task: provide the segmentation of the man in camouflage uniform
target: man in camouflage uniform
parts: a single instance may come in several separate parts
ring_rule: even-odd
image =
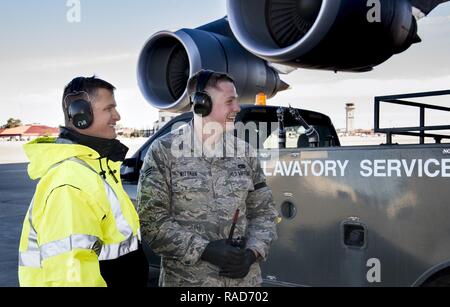
[[[194,121],[165,135],[152,144],[145,158],[138,186],[138,210],[143,238],[149,243],[154,252],[162,256],[160,286],[259,286],[262,281],[259,262],[267,259],[270,243],[277,238],[275,220],[278,215],[273,203],[272,192],[265,182],[265,178],[256,155],[249,156],[249,145],[233,135],[235,116],[240,110],[233,80],[226,74],[210,72],[202,90],[208,94],[212,101],[212,112],[205,116],[194,115]],[[240,210],[233,237],[245,237],[240,246],[231,243],[228,238],[236,209]],[[198,90],[199,76],[203,70],[192,77],[188,83],[188,92],[190,96],[195,95]],[[210,124],[215,124],[222,128],[208,134],[204,127]],[[236,152],[244,147],[248,154],[240,156]],[[213,152],[208,148],[213,146],[217,150]],[[237,150],[232,146],[237,141]],[[226,135],[226,142],[222,141]]]

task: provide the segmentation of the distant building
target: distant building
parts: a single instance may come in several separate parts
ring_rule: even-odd
[[[346,106],[346,132],[347,134],[351,134],[353,132],[354,128],[354,117],[355,107],[353,103],[347,103]]]
[[[0,133],[0,139],[19,140],[31,140],[41,136],[59,136],[59,128],[56,128],[43,125],[26,125],[24,126],[20,126],[12,128],[3,129]]]
[[[179,115],[179,113],[174,113],[160,110],[159,113],[159,119],[156,121],[155,122],[153,127],[155,131],[155,132],[160,129],[173,118]]]
[[[146,129],[142,130],[142,136],[147,137],[151,136],[157,131],[164,127],[167,123],[175,117],[181,114],[177,113],[174,113],[160,110],[159,113],[159,119],[155,121],[153,125],[153,129]]]
[[[132,128],[121,127],[117,129],[116,128],[116,132],[118,136],[129,137],[133,137],[135,133],[136,129]]]

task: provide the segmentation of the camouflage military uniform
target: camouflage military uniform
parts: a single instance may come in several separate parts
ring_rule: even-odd
[[[265,178],[257,158],[245,157],[208,158],[202,157],[175,157],[171,148],[178,131],[167,134],[153,143],[145,158],[138,186],[138,211],[141,221],[141,229],[143,237],[150,245],[154,252],[162,256],[162,263],[160,281],[160,286],[256,286],[262,283],[259,261],[267,258],[270,243],[277,238],[275,220],[278,214],[274,207],[271,190],[265,185]],[[218,275],[219,268],[201,259],[201,255],[209,242],[227,238],[231,228],[233,215],[238,207],[240,212],[233,237],[244,236],[248,239],[246,247],[259,253],[258,261],[252,265],[247,276],[241,279],[224,278]],[[184,127],[183,132],[192,131],[192,124]],[[240,145],[246,143],[239,139]]]

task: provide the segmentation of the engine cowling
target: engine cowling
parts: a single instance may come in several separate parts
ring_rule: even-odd
[[[412,14],[412,8],[409,0],[382,0],[376,1],[356,0],[227,0],[227,7],[230,26],[236,38],[242,46],[255,55],[268,61],[297,67],[338,71],[351,71],[358,72],[371,70],[375,66],[381,64],[393,55],[404,51],[420,39],[417,35],[417,23]]]
[[[257,93],[263,91],[270,97],[274,96],[278,91],[288,88],[287,84],[280,80],[278,73],[263,60],[253,55],[240,46],[232,35],[228,25],[228,21],[224,18],[197,29],[182,29],[175,32],[167,31],[161,31],[151,36],[144,46],[140,54],[138,62],[138,83],[141,91],[148,102],[153,106],[159,109],[175,112],[181,112],[189,109],[189,100],[186,87],[188,78],[201,69],[211,69],[217,71],[229,73],[235,81],[240,103],[253,103]]]

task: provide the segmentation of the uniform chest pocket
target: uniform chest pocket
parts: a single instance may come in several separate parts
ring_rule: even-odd
[[[235,176],[231,175],[228,179],[230,185],[233,191],[253,191],[254,187],[253,182],[250,176],[244,175],[240,174],[242,175]]]

